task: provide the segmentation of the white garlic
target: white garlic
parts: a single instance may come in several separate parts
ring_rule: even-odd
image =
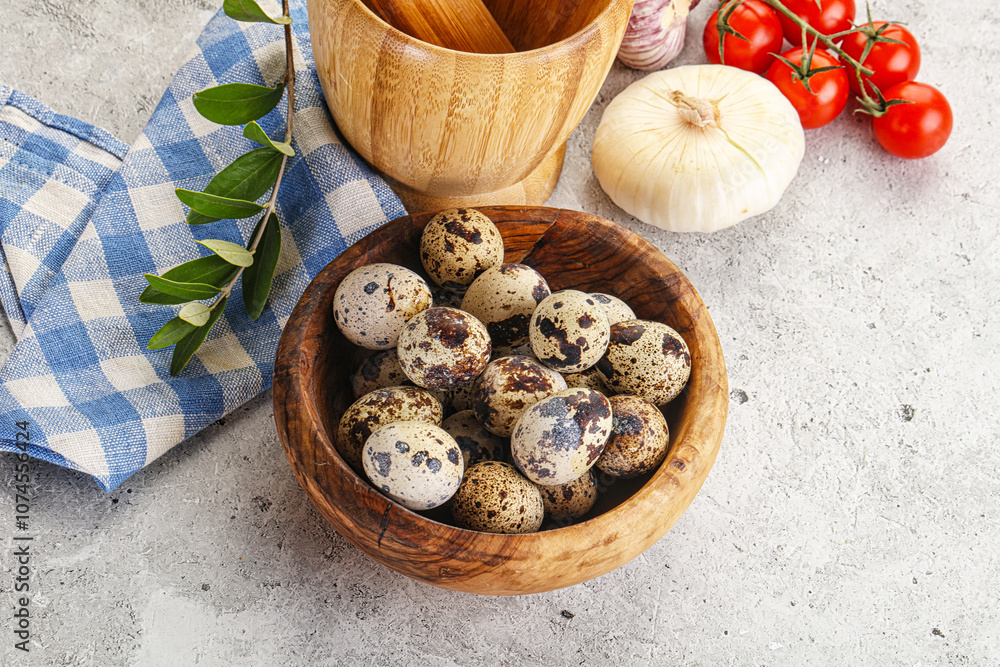
[[[694,65],[653,73],[627,87],[607,106],[594,138],[592,165],[602,188],[617,205],[643,222],[671,231],[716,231],[771,209],[777,203],[795,175],[804,154],[804,134],[795,109],[773,84],[754,73],[723,65]]]
[[[697,0],[636,0],[618,53],[618,59],[624,64],[632,68],[647,71],[662,69],[682,51],[685,42],[686,24],[689,10],[697,4]]]

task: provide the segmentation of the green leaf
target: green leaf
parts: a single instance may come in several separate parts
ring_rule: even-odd
[[[204,215],[221,219],[238,219],[250,217],[261,211],[264,207],[253,202],[214,195],[203,192],[194,191],[177,188],[175,192],[178,198],[193,210]]]
[[[203,303],[197,302],[193,302],[184,306],[179,312],[178,317],[188,323],[196,327],[204,325],[209,320],[211,309]]]
[[[284,89],[283,81],[273,88],[243,83],[232,83],[206,89],[194,94],[192,99],[195,107],[201,115],[213,122],[225,125],[241,125],[262,117],[272,110],[281,99]]]
[[[276,18],[272,18],[264,12],[254,0],[226,0],[223,4],[223,9],[226,15],[238,21],[251,22],[265,22],[284,25],[291,24],[292,20],[290,17],[283,16]]]
[[[227,241],[215,239],[208,239],[196,242],[204,246],[229,263],[239,267],[248,267],[253,264],[254,259],[251,253],[241,246]]]
[[[207,323],[195,329],[177,343],[172,356],[170,370],[171,375],[177,375],[187,364],[208,335],[209,331],[223,313],[227,300],[225,296],[215,304]]]
[[[242,281],[242,289],[244,304],[248,314],[252,320],[256,321],[260,316],[268,299],[274,274],[281,250],[281,236],[280,223],[277,215],[272,213],[268,218],[262,237],[255,251],[256,259],[253,265],[244,270]],[[263,224],[263,220],[257,225]]]
[[[161,292],[183,298],[187,301],[197,300],[210,298],[221,292],[220,288],[207,284],[179,282],[167,279],[147,273],[145,277],[147,281],[153,287]]]
[[[147,349],[156,350],[167,347],[176,343],[196,329],[196,326],[185,321],[179,317],[175,317],[163,325],[150,339],[147,345]]]
[[[281,165],[282,154],[267,145],[253,150],[239,157],[214,177],[204,190],[205,193],[238,200],[251,201],[257,200],[272,188],[277,178]],[[203,215],[192,210],[187,214],[187,223],[193,225],[205,224],[221,219]]]
[[[158,305],[174,305],[188,302],[188,300],[181,297],[178,297],[164,293],[148,285],[140,295],[139,300],[142,303]]]
[[[197,283],[211,285],[221,289],[233,279],[238,269],[220,257],[214,254],[184,263],[170,269],[163,274],[162,278],[176,282],[187,283]],[[174,305],[184,303],[190,300],[165,293],[151,286],[147,286],[140,296],[139,301],[143,303],[162,305]]]
[[[256,121],[252,121],[244,127],[243,136],[246,138],[274,149],[290,157],[294,156],[295,152],[292,148],[289,142],[274,142]]]

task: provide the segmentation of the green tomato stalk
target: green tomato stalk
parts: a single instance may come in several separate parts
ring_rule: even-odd
[[[856,111],[878,117],[883,116],[891,105],[909,103],[904,100],[887,100],[873,83],[869,81],[866,86],[863,77],[872,75],[873,71],[862,64],[874,44],[879,42],[904,44],[903,42],[886,37],[881,33],[892,24],[900,25],[899,22],[889,21],[881,29],[875,29],[869,5],[867,9],[867,24],[856,25],[851,29],[827,35],[821,33],[785,6],[781,0],[759,0],[787,18],[801,29],[803,37],[803,45],[808,45],[800,64],[796,65],[778,54],[773,54],[792,69],[794,78],[798,79],[808,91],[812,92],[809,82],[812,76],[837,67],[812,68],[812,58],[819,43],[852,69],[859,85],[860,96],[856,98],[861,107]],[[719,36],[720,62],[724,62],[723,45],[724,35],[730,34],[739,39],[748,40],[730,25],[730,19],[735,10],[747,0],[722,0],[717,23]],[[862,33],[867,36],[868,42],[860,62],[852,57],[836,44],[851,33]],[[867,93],[869,89],[873,91],[874,96]],[[810,36],[814,38],[809,45]],[[820,3],[816,0],[818,8]]]

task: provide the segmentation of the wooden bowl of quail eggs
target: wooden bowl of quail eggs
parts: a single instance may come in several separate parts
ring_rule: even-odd
[[[727,376],[719,338],[703,302],[684,274],[653,245],[621,226],[587,213],[542,207],[483,207],[417,214],[392,220],[346,250],[317,275],[300,299],[282,334],[274,370],[274,407],[279,436],[294,473],[311,502],[342,536],[375,560],[400,573],[431,585],[479,594],[514,595],[554,590],[592,579],[631,561],[663,536],[692,502],[717,456],[725,425],[728,402]]]

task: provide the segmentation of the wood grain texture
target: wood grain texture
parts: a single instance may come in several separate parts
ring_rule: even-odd
[[[480,0],[363,0],[364,4],[388,24],[409,35],[427,43],[453,50],[484,54],[511,53],[515,50],[493,17]]]
[[[637,480],[617,480],[608,487],[589,519],[576,525],[525,535],[494,535],[457,528],[408,510],[388,500],[350,469],[335,450],[333,439],[340,416],[353,400],[348,377],[359,360],[335,325],[332,314],[333,293],[344,276],[358,266],[377,261],[393,262],[421,271],[418,254],[420,234],[432,213],[403,217],[385,225],[351,247],[319,273],[302,296],[286,326],[279,345],[274,372],[274,408],[278,432],[291,467],[310,500],[342,536],[380,563],[415,579],[446,588],[483,594],[510,595],[547,591],[579,583],[605,573],[635,558],[665,534],[690,504],[703,483],[719,451],[728,409],[728,385],[722,349],[711,319],[698,294],[675,265],[644,239],[614,224],[589,214],[546,208],[490,207],[481,209],[496,222],[505,239],[506,261],[519,261],[538,269],[554,287],[608,292],[626,300],[641,318],[663,321],[677,329],[689,344],[693,367],[688,387],[666,410],[671,432],[671,450],[665,462],[653,473]]]
[[[402,202],[406,210],[415,213],[459,208],[478,207],[496,205],[532,205],[545,202],[553,191],[559,179],[566,151],[565,141],[533,171],[520,181],[508,187],[492,192],[461,196],[446,196],[432,195],[412,189],[382,174]]]
[[[540,204],[549,196],[551,188],[526,187],[510,190],[540,169],[558,151],[562,151],[567,138],[588,110],[612,65],[631,12],[632,0],[592,0],[580,3],[581,12],[595,18],[565,39],[530,51],[507,54],[474,54],[440,48],[408,36],[379,19],[359,0],[309,0],[310,30],[318,73],[329,108],[341,133],[363,158],[397,185],[421,194],[429,210],[440,197],[439,208],[454,204]],[[535,180],[554,185],[558,169]],[[520,21],[522,31],[531,23],[525,18]],[[522,0],[525,7],[545,5]],[[561,158],[549,168],[561,165]]]
[[[505,34],[509,34],[512,42],[518,51],[525,51],[544,47],[569,37],[596,20],[605,7],[606,3],[594,2],[582,2],[578,0],[547,0],[543,2],[526,2],[522,0],[482,0],[484,4]]]

